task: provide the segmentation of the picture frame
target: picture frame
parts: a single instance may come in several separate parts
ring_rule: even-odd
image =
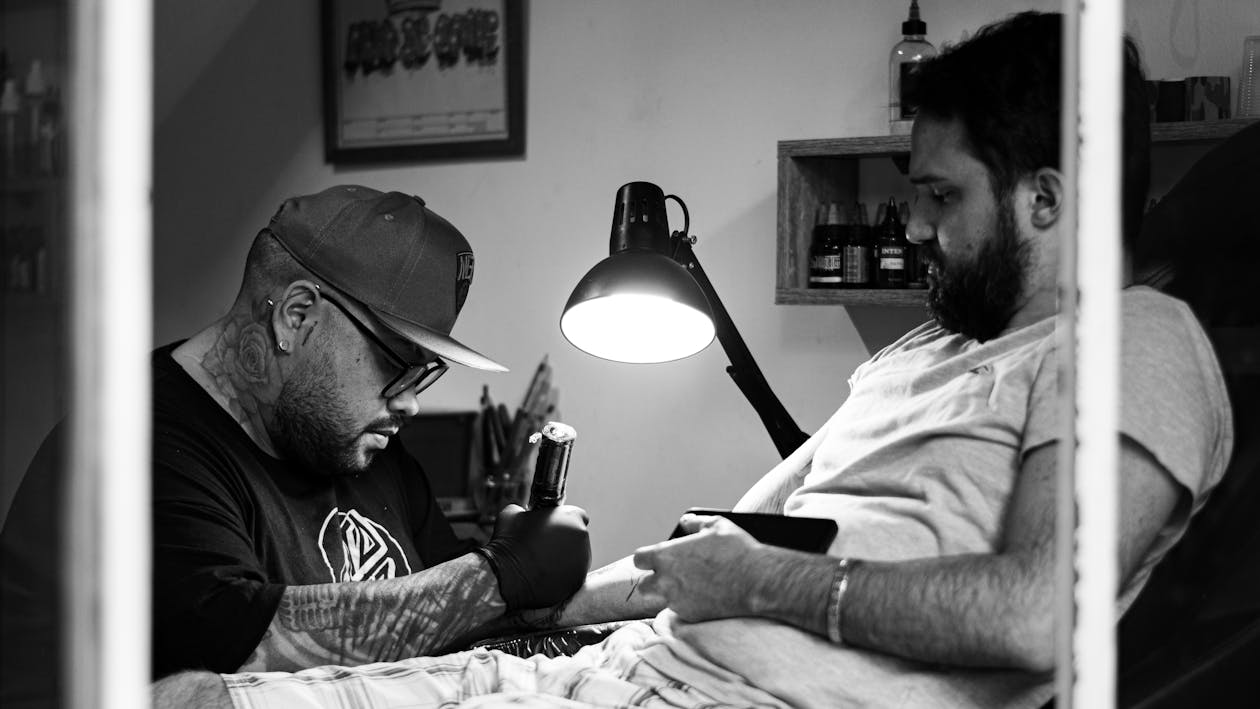
[[[408,162],[525,155],[524,0],[322,0],[322,34],[325,160],[333,164]]]

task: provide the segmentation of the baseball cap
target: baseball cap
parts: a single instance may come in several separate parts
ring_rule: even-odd
[[[307,270],[366,308],[384,327],[450,361],[483,370],[506,372],[507,368],[452,338],[450,332],[467,296],[474,270],[473,251],[464,236],[451,224],[428,208],[422,198],[397,192],[384,192],[357,185],[340,185],[314,194],[287,199],[273,217],[268,228],[287,251]]]

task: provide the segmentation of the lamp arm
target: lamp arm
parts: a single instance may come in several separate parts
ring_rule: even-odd
[[[708,300],[713,312],[716,335],[731,364],[725,369],[759,416],[781,457],[785,458],[809,438],[798,426],[773,392],[700,264],[692,248],[692,240],[683,232],[674,234],[674,260],[684,266],[698,284]]]

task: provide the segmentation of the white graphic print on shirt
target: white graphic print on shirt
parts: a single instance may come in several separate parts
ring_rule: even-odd
[[[325,519],[321,527],[318,541],[324,561],[334,582],[387,579],[412,573],[405,553],[393,536],[382,526],[353,509],[343,512],[338,508],[333,508]]]

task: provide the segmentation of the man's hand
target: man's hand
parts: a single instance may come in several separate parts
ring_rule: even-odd
[[[702,516],[687,514],[680,519],[680,524],[688,536],[641,548],[633,556],[636,567],[650,571],[639,583],[635,591],[647,597],[660,599],[684,620],[695,621],[727,617],[756,615],[759,611],[759,572],[770,550],[728,519],[714,516]]]
[[[499,514],[491,541],[478,552],[488,560],[498,580],[501,595],[510,612],[526,609],[548,608],[568,599],[582,586],[589,567],[591,554],[587,526],[589,519],[585,511],[573,506],[526,510],[518,505],[509,505]]]
[[[573,596],[553,606],[534,609],[523,609],[505,616],[510,628],[516,632],[532,632],[555,629],[561,627],[561,620],[568,605]]]

